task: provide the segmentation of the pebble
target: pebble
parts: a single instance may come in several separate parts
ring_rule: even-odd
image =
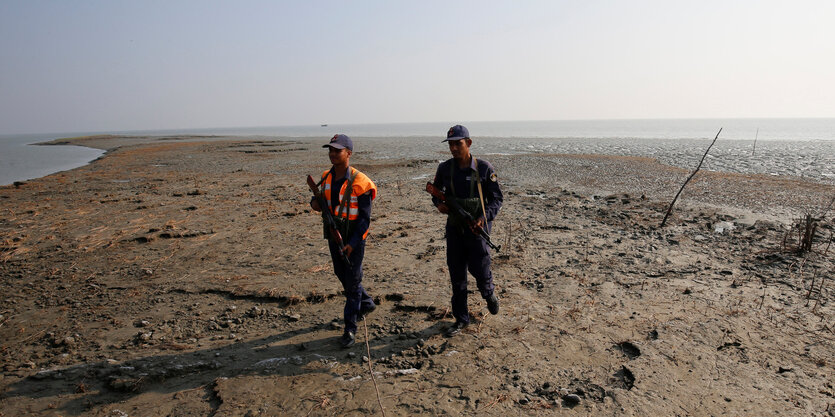
[[[735,229],[735,226],[733,222],[723,221],[724,222],[719,222],[714,225],[713,228],[715,233],[719,234],[723,234],[727,231],[731,231]]]
[[[569,394],[562,397],[567,406],[572,407],[577,405],[581,402],[581,398],[577,395],[575,394]]]

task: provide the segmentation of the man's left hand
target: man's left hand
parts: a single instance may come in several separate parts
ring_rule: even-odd
[[[343,248],[343,252],[347,258],[348,257],[351,255],[353,248],[352,249],[351,245],[345,245]]]
[[[486,223],[485,219],[483,217],[479,217],[473,224],[471,228],[472,232],[476,234],[477,234],[477,230],[479,226],[481,228],[485,230],[486,230],[486,226],[485,228]]]

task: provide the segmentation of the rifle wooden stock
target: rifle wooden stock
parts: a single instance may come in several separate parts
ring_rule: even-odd
[[[485,229],[477,224],[475,218],[470,213],[465,210],[452,198],[450,198],[442,192],[430,182],[427,182],[426,187],[426,191],[441,201],[454,211],[454,213],[464,219],[470,229],[476,234],[484,239],[489,246],[498,252],[502,246],[493,244],[489,235]]]
[[[345,264],[349,266],[352,264],[344,251],[345,244],[339,231],[335,220],[324,197],[319,190],[315,181],[309,174],[307,177],[307,182],[309,186],[320,206],[324,223],[332,239],[337,246],[340,256]]]

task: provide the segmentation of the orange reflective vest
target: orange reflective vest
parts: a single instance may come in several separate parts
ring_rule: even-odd
[[[328,205],[328,208],[335,217],[347,219],[350,222],[357,220],[359,211],[358,200],[359,196],[371,191],[372,202],[376,197],[378,187],[364,174],[353,167],[349,167],[350,174],[347,179],[342,185],[338,197],[339,205],[332,207],[331,183],[333,177],[330,170],[326,171],[322,174],[322,188],[323,196]],[[351,191],[349,197],[345,196],[346,188],[351,183]],[[363,239],[367,238],[368,231],[367,229],[362,238]],[[347,206],[343,206],[347,201]]]

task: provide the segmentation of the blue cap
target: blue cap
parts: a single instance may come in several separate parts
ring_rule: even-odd
[[[328,147],[332,147],[338,149],[344,149],[353,150],[353,146],[352,141],[347,135],[341,134],[335,134],[330,140],[328,144],[321,146],[324,148]]]
[[[446,139],[441,142],[454,141],[464,139],[469,139],[469,133],[466,127],[459,125],[455,125],[448,130]]]

